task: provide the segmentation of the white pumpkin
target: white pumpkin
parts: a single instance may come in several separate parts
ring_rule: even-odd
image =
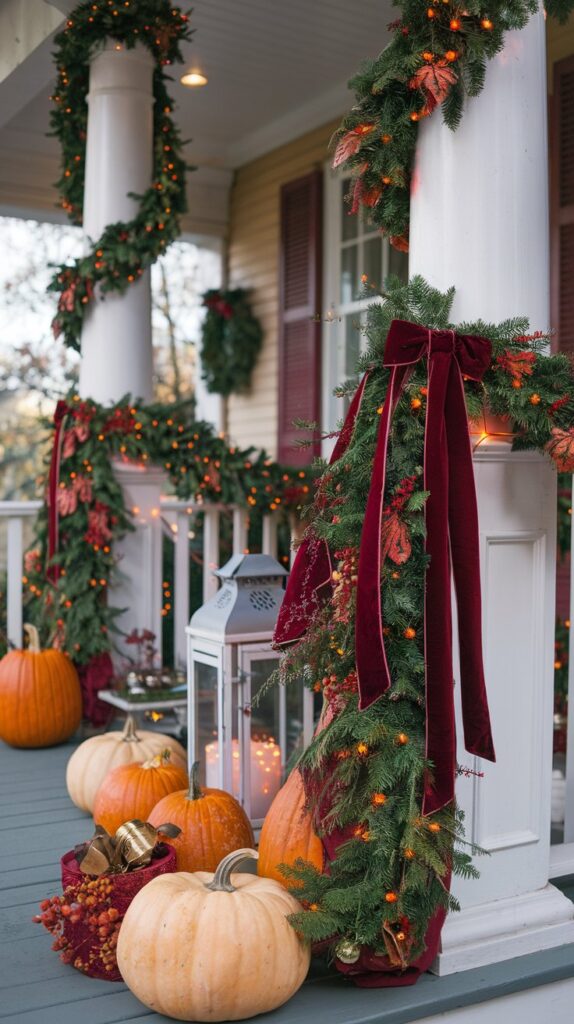
[[[253,850],[239,850],[223,858],[216,872],[180,872],[156,877],[135,896],[127,911],[120,930],[117,951],[118,966],[125,982],[137,998],[154,1011],[180,1020],[207,1022],[240,1020],[273,1010],[285,1003],[299,988],[307,975],[311,951],[288,922],[287,917],[302,908],[278,881],[252,874],[231,872],[242,860],[258,857]]]
[[[170,736],[151,731],[136,732],[132,718],[128,715],[123,731],[113,731],[89,738],[76,749],[68,761],[66,773],[66,783],[70,799],[81,809],[92,813],[97,791],[108,772],[121,765],[150,760],[167,749],[171,754],[171,763],[178,767],[187,768],[187,752],[176,739]]]

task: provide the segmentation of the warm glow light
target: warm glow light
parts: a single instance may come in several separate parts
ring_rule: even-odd
[[[198,70],[192,70],[181,76],[180,82],[184,85],[190,87],[201,87],[206,85],[208,81],[207,77]]]

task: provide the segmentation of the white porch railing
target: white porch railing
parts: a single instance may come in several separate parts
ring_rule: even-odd
[[[4,628],[9,642],[17,646],[21,646],[23,619],[23,590],[24,548],[25,542],[24,533],[26,524],[31,523],[42,506],[42,501],[2,501],[0,505],[0,522],[6,525],[5,538],[1,538],[6,545],[6,623],[0,623],[0,628]]]
[[[217,591],[217,580],[212,571],[221,564],[221,520],[224,515],[232,520],[232,544],[234,552],[244,552],[248,546],[249,512],[238,506],[228,506],[176,500],[162,497],[157,514],[161,520],[163,533],[174,543],[173,623],[174,658],[176,665],[184,666],[186,657],[185,628],[190,618],[190,575],[192,571],[201,572],[203,601],[208,599]],[[20,646],[22,640],[24,553],[25,547],[32,539],[24,533],[42,507],[42,501],[0,501],[0,545],[5,545],[5,557],[0,559],[6,570],[6,611],[5,622],[0,622],[0,629],[5,630],[9,643]],[[277,557],[277,517],[272,514],[263,516],[262,534],[258,545],[263,553]],[[201,568],[192,564],[189,549],[190,531],[196,523],[199,513],[203,518],[203,540]]]
[[[566,752],[564,798],[564,821],[563,842],[551,846],[551,878],[574,874],[574,641],[573,637],[574,629],[571,624],[569,635],[568,664],[568,686]],[[571,518],[570,594],[569,621],[574,625],[574,514]],[[572,496],[574,500],[574,477],[572,483]]]

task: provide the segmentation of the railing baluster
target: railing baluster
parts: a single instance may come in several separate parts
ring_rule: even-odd
[[[10,517],[8,521],[7,540],[7,637],[9,642],[17,647],[22,647],[23,610],[22,606],[23,590],[22,582],[23,566],[23,518]]]
[[[233,509],[233,554],[243,553],[247,547],[248,541],[248,512],[243,508],[237,507]]]
[[[271,556],[276,559],[278,550],[277,535],[277,518],[272,514],[267,514],[263,516],[262,533],[262,552]]]
[[[570,588],[570,623],[568,665],[568,695],[566,765],[564,836],[564,843],[574,843],[574,642],[573,638],[574,632],[574,515],[571,520]],[[572,497],[574,500],[574,476],[572,482]]]
[[[217,578],[213,574],[213,570],[219,567],[219,528],[220,514],[219,509],[206,507],[204,511],[203,556],[204,561],[203,568],[203,602],[208,600],[217,592],[218,586]]]
[[[189,528],[189,519],[187,509],[176,512],[177,533],[175,539],[174,562],[174,616],[173,620],[174,636],[174,654],[176,667],[183,669],[186,663],[186,636],[185,629],[189,621],[189,594],[190,572],[189,540],[188,536]]]

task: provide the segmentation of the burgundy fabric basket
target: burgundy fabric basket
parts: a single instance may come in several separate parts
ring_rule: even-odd
[[[162,844],[166,852],[163,856],[154,858],[148,866],[127,873],[110,876],[113,883],[113,892],[110,903],[119,913],[121,922],[133,898],[146,884],[159,875],[176,871],[176,850],[167,844]],[[97,953],[101,943],[98,935],[93,933],[85,922],[73,923],[66,921],[63,934],[77,954],[81,954],[82,960],[87,963],[91,951]],[[61,857],[61,875],[63,888],[78,884],[89,877],[82,873],[74,855],[74,851],[70,851]],[[91,977],[113,981],[122,981],[117,965],[113,971],[105,971],[97,960],[93,965],[86,968],[84,972]]]

